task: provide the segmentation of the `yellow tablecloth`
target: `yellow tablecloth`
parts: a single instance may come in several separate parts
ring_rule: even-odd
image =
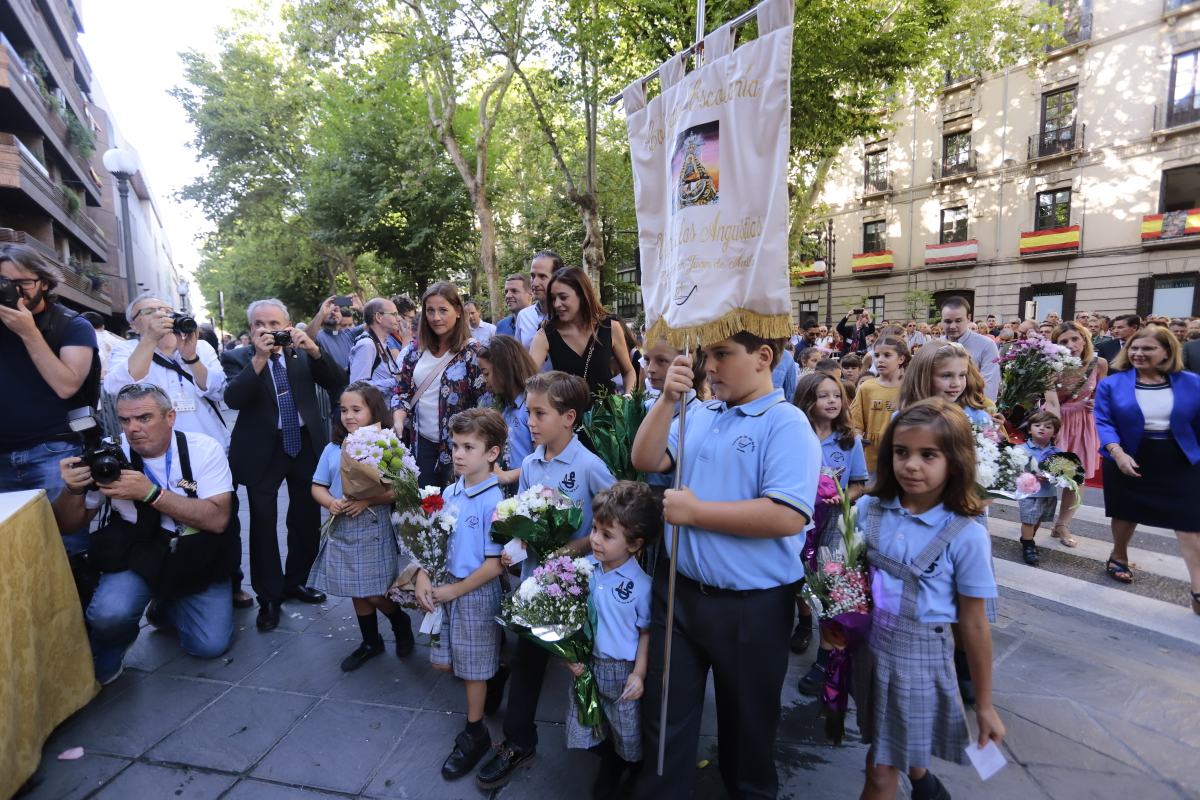
[[[66,718],[89,702],[98,692],[80,604],[59,532],[44,491],[0,494],[0,798],[10,797],[37,769],[46,737]]]

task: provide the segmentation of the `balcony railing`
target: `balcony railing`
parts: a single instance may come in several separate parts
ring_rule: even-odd
[[[1168,130],[1173,128],[1200,122],[1200,108],[1192,107],[1196,104],[1186,97],[1183,103],[1171,103],[1161,106],[1156,104],[1154,108],[1153,131]]]
[[[933,161],[933,177],[936,182],[974,175],[977,171],[976,161],[977,151],[971,150],[965,159],[956,161],[945,156],[941,159]]]
[[[97,300],[103,305],[109,305],[112,299],[109,285],[116,276],[109,275],[99,272],[97,265],[92,265],[92,274],[84,274],[72,265],[68,266],[63,263],[62,258],[55,250],[25,231],[0,227],[0,243],[13,243],[25,245],[36,251],[53,266],[57,268],[62,278],[60,285],[66,285]]]
[[[864,196],[886,194],[893,191],[893,176],[890,171],[886,171],[881,174],[877,173],[873,174],[868,171],[864,176]]]
[[[1076,152],[1083,148],[1086,126],[1077,122],[1060,128],[1044,131],[1029,137],[1028,150],[1028,160],[1032,161],[1040,159],[1049,158]]]

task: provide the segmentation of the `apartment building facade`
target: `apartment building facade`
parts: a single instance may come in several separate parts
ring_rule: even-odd
[[[1040,67],[1019,66],[998,74],[949,79],[934,101],[898,110],[888,136],[847,147],[831,169],[821,198],[830,212],[834,237],[832,278],[809,265],[792,270],[803,283],[791,291],[796,318],[841,319],[851,307],[866,306],[879,319],[925,318],[945,296],[960,294],[972,299],[977,315],[1025,316],[1031,300],[1040,319],[1052,310],[1067,318],[1080,309],[1106,314],[1137,312],[1179,316],[1200,315],[1200,0],[1077,0],[1064,10],[1067,44],[1052,51]]]
[[[120,328],[128,298],[125,249],[133,247],[136,289],[166,290],[166,298],[172,297],[178,273],[152,195],[140,173],[131,180],[131,243],[123,241],[114,179],[104,169],[100,156],[120,138],[115,123],[102,105],[102,98],[77,37],[82,31],[78,0],[0,0],[0,242],[18,242],[34,248],[63,273],[58,293],[61,300],[79,310],[94,310],[111,317]]]

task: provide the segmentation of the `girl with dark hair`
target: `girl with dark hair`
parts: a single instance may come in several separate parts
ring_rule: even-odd
[[[939,397],[920,401],[900,411],[881,439],[875,485],[856,507],[872,569],[872,622],[864,659],[855,665],[855,696],[862,740],[869,745],[863,799],[894,800],[902,771],[908,772],[916,799],[949,797],[939,780],[928,771],[932,757],[965,764],[969,734],[962,704],[956,693],[949,626],[956,622],[975,683],[978,743],[1002,742],[1006,731],[992,703],[992,644],[984,603],[997,594],[991,566],[990,538],[977,519],[983,509],[976,490],[976,459],[973,430],[961,408]]]
[[[488,346],[479,353],[479,365],[490,393],[490,404],[500,411],[507,425],[507,441],[495,471],[500,483],[507,485],[519,481],[521,461],[533,451],[532,437],[529,428],[529,414],[525,400],[525,382],[538,371],[528,353],[514,337],[498,335],[492,338]],[[489,399],[485,396],[482,402],[488,403]]]
[[[429,288],[421,299],[421,314],[416,340],[403,356],[393,399],[396,430],[404,442],[412,447],[419,467],[421,485],[445,486],[449,479],[451,455],[450,450],[449,420],[456,413],[477,406],[487,387],[478,364],[479,344],[471,337],[463,302],[453,284],[439,282]]]
[[[590,280],[582,268],[564,267],[554,274],[546,289],[546,301],[551,312],[541,330],[534,337],[529,351],[539,368],[548,358],[553,369],[583,378],[593,396],[599,390],[613,391],[611,362],[615,359],[620,371],[625,392],[631,392],[637,385],[637,379],[623,333],[614,336],[614,321],[602,305]]]

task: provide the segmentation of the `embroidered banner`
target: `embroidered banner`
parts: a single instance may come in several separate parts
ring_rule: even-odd
[[[759,38],[733,50],[733,29],[727,24],[704,38],[704,65],[686,76],[678,55],[659,67],[662,92],[647,104],[640,80],[623,92],[631,150],[642,275],[642,292],[649,338],[665,337],[677,346],[705,344],[745,330],[767,338],[785,338],[791,331],[787,233],[788,223],[787,169],[789,142],[790,85],[793,9],[790,0],[768,0],[757,7]]]

